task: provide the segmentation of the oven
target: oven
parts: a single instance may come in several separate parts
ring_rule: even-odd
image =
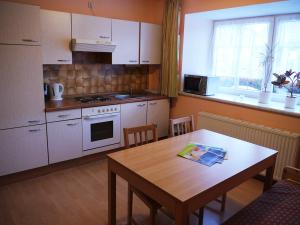
[[[103,147],[120,143],[120,105],[112,105],[108,106],[103,106],[90,108],[86,108],[82,109],[83,138],[83,150],[86,151],[91,149]]]

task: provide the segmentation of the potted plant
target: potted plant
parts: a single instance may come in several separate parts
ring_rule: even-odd
[[[285,107],[288,108],[294,109],[296,104],[296,97],[294,94],[295,88],[296,90],[297,86],[300,87],[300,72],[298,72],[298,73],[291,70],[289,70],[282,74],[273,73],[273,75],[277,78],[276,81],[273,81],[272,84],[279,87],[280,88],[285,87],[288,91],[291,94],[288,96],[286,96]]]
[[[259,94],[259,103],[267,104],[268,103],[270,99],[271,93],[270,91],[267,91],[271,76],[272,72],[272,64],[274,59],[273,54],[273,49],[268,45],[266,45],[266,52],[261,54],[263,59],[261,64],[262,64],[264,71],[263,86],[261,91]]]

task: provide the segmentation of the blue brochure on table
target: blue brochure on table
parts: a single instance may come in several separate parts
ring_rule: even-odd
[[[178,155],[180,156],[205,165],[210,166],[214,165],[216,163],[222,163],[224,159],[227,159],[227,150],[226,152],[223,148],[217,147],[204,145],[196,143],[189,143]]]

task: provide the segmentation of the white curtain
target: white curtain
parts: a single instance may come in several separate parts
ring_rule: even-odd
[[[274,44],[274,55],[273,72],[279,73],[283,73],[287,70],[293,69],[291,70],[295,71],[300,72],[300,15],[293,14],[295,15],[291,15],[281,16],[276,17],[276,22]]]
[[[267,50],[266,46],[272,42],[273,17],[264,17],[262,18],[256,18],[235,20],[223,21],[215,21],[214,26],[212,64],[212,75],[219,76],[221,79],[221,86],[232,88],[237,88],[245,90],[253,90],[260,89],[262,79],[264,75],[262,63],[263,59],[263,55],[265,55]],[[252,82],[252,84],[247,84],[247,82]]]

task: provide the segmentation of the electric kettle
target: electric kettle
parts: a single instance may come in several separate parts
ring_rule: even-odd
[[[56,100],[54,101],[62,100],[62,95],[64,90],[64,86],[60,83],[53,83],[50,88],[51,90],[50,92],[51,96],[51,100]]]

